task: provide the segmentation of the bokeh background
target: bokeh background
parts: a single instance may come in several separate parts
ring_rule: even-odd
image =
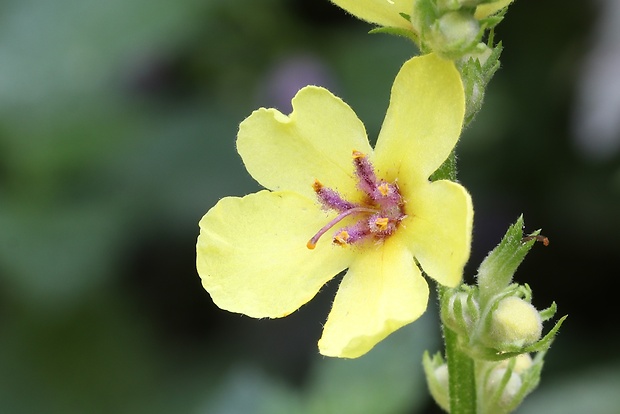
[[[259,188],[245,171],[234,147],[237,124],[259,105],[290,111],[290,98],[306,83],[328,86],[356,110],[373,140],[380,128],[392,81],[400,66],[414,52],[407,40],[366,33],[371,27],[350,17],[324,0],[5,0],[0,3],[0,413],[162,413],[231,414],[318,413],[437,413],[427,394],[420,361],[424,348],[434,352],[442,347],[433,306],[424,318],[396,333],[363,358],[349,362],[317,356],[316,343],[339,280],[333,280],[304,308],[283,320],[256,320],[218,310],[202,288],[194,266],[198,219],[221,197],[251,193]],[[490,84],[483,111],[465,132],[459,147],[459,178],[472,193],[476,210],[473,253],[467,272],[470,282],[478,264],[520,214],[524,214],[528,231],[541,228],[551,242],[547,248],[537,244],[516,275],[517,281],[531,284],[535,305],[542,309],[556,300],[560,315],[570,314],[547,359],[542,383],[518,413],[620,413],[620,364],[616,282],[620,235],[620,4],[614,0],[584,1],[569,7],[561,0],[533,1],[517,0],[495,34],[504,43],[503,66]]]

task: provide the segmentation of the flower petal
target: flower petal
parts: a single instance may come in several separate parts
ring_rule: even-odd
[[[469,258],[470,251],[473,219],[473,209],[470,194],[459,184],[444,179],[410,188],[401,189],[405,198],[409,201],[405,208],[408,216],[403,222],[395,235],[400,238],[410,246],[412,252],[426,274],[445,286],[454,287],[461,282],[464,266]]]
[[[399,27],[411,30],[411,23],[399,14],[403,13],[410,16],[413,10],[413,2],[410,0],[330,0],[335,4],[360,19],[383,26],[390,27]]]
[[[514,0],[498,0],[491,3],[482,4],[477,7],[475,13],[475,19],[482,19],[490,16],[498,12],[510,4]]]
[[[274,109],[258,109],[241,123],[237,140],[237,148],[249,173],[263,186],[272,190],[291,190],[315,198],[312,184],[316,178],[327,186],[337,190],[348,199],[353,198],[356,193],[356,181],[352,160],[352,151],[357,150],[366,153],[371,151],[363,124],[348,105],[324,88],[309,86],[300,90],[292,100],[293,112],[289,117]]]
[[[227,197],[219,201],[200,221],[201,232],[197,242],[197,268],[204,287],[210,294],[216,305],[223,309],[244,314],[253,317],[283,317],[294,311],[314,297],[323,284],[348,266],[351,260],[351,253],[328,242],[318,244],[314,250],[307,249],[306,243],[326,222],[326,215],[314,201],[292,192],[276,192],[262,191],[242,198]]]
[[[322,337],[319,342],[319,350],[323,355],[350,358],[356,358],[367,352],[388,335],[403,326],[416,320],[426,310],[429,292],[427,283],[416,266],[410,252],[406,247],[390,238],[378,246],[368,245],[361,255],[357,256],[341,283],[332,308],[325,325]]]
[[[460,76],[453,63],[431,54],[413,58],[404,64],[397,76],[393,85],[389,107],[375,149],[375,164],[380,174],[388,180],[395,180],[399,175],[417,176],[421,179],[426,179],[442,164],[454,147],[460,135],[465,109],[464,92]]]

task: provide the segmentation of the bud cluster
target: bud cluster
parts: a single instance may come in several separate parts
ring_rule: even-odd
[[[480,407],[479,413],[507,414],[515,410],[529,393],[535,389],[539,382],[543,363],[544,352],[539,352],[534,359],[527,352],[501,361],[478,361],[476,365],[476,383],[479,385],[476,398]],[[449,372],[447,364],[439,353],[431,358],[427,351],[423,357],[423,366],[431,395],[437,404],[446,412],[450,412]]]
[[[487,362],[479,364],[477,378],[482,385],[479,391],[478,400],[481,408],[481,412],[499,414],[507,414],[515,410],[527,395],[536,388],[540,379],[540,373],[542,369],[544,352],[540,352],[533,360],[529,354],[521,354],[506,360],[498,362]]]
[[[454,290],[444,296],[441,306],[441,316],[444,324],[458,334],[460,346],[473,358],[488,360],[500,360],[528,352],[542,351],[548,348],[563,319],[542,339],[542,322],[551,318],[555,313],[556,308],[555,304],[542,311],[538,311],[531,303],[531,289],[526,285],[511,284],[488,300],[482,301],[477,287],[465,286]]]
[[[458,60],[468,54],[472,53],[485,44],[481,41],[487,30],[494,28],[501,20],[505,9],[511,1],[501,0],[415,0],[411,20],[414,32],[416,32],[420,42],[421,49],[431,51],[451,60]]]
[[[501,44],[494,45],[493,28],[503,19],[503,15],[512,0],[414,0],[412,16],[406,16],[411,19],[412,30],[408,35],[423,52],[433,52],[447,59],[454,60],[462,76],[466,94],[466,109],[465,124],[467,125],[481,108],[486,86],[499,67],[499,58],[502,48]],[[485,34],[490,31],[488,37],[484,43]]]
[[[562,317],[546,335],[542,336],[543,322],[552,318],[556,312],[555,303],[540,312],[532,304],[532,293],[529,286],[512,283],[514,273],[534,243],[541,240],[547,246],[548,239],[536,233],[523,237],[523,220],[521,216],[514,225],[510,227],[499,245],[489,253],[478,269],[476,286],[463,284],[457,288],[444,291],[441,295],[440,314],[445,327],[456,340],[457,347],[474,362],[476,398],[479,413],[505,414],[512,412],[539,383],[544,356],[566,316]],[[431,358],[427,352],[422,359],[431,395],[446,412],[450,410],[449,374],[453,369],[448,367],[439,353]],[[535,359],[530,358],[530,353],[536,353]]]
[[[442,297],[441,310],[442,321],[451,329],[458,334],[460,344],[464,351],[474,358],[489,360],[501,360],[524,353],[544,351],[549,347],[564,318],[560,319],[554,328],[541,340],[543,322],[553,317],[556,311],[555,303],[543,311],[539,311],[531,304],[532,294],[530,286],[512,283],[512,278],[517,268],[536,240],[540,238],[537,233],[523,238],[523,220],[521,216],[514,225],[510,227],[499,245],[491,251],[479,267],[477,276],[478,286],[463,285],[448,292]]]

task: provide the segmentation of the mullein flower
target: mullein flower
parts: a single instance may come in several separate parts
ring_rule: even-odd
[[[292,100],[293,112],[287,116],[274,109],[259,108],[240,124],[236,147],[248,171],[266,190],[240,198],[227,197],[219,201],[200,221],[200,235],[197,242],[197,268],[204,287],[220,308],[258,318],[278,318],[290,314],[314,297],[323,285],[341,271],[348,269],[341,282],[319,343],[319,352],[328,356],[354,358],[362,355],[392,332],[417,319],[426,309],[429,291],[421,270],[442,285],[453,287],[461,282],[463,267],[469,256],[473,211],[470,196],[461,185],[447,180],[429,181],[430,176],[450,154],[460,135],[464,113],[464,93],[460,77],[453,63],[431,54],[406,61],[395,80],[386,117],[374,150],[369,144],[364,127],[351,108],[324,88],[311,86],[303,88]]]

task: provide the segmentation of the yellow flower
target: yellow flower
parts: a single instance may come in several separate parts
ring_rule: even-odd
[[[412,30],[411,22],[404,18],[401,14],[412,16],[414,5],[414,0],[330,0],[335,4],[356,17],[362,20],[382,26],[399,28]],[[514,0],[498,0],[494,2],[482,4],[476,7],[475,18],[479,20],[490,16],[498,12]]]
[[[310,300],[329,279],[348,268],[339,288],[319,342],[319,350],[323,355],[353,358],[362,355],[395,330],[417,319],[426,309],[429,290],[415,260],[427,274],[443,285],[456,286],[461,280],[463,267],[469,256],[473,211],[469,195],[460,184],[443,180],[431,182],[427,179],[450,154],[460,134],[464,113],[464,93],[459,74],[452,63],[431,55],[414,58],[405,63],[396,77],[387,114],[375,150],[371,148],[363,125],[349,106],[325,89],[312,86],[304,87],[292,100],[293,112],[287,116],[274,109],[259,108],[240,124],[236,146],[248,171],[266,190],[240,198],[227,197],[219,201],[201,220],[197,248],[197,268],[205,288],[220,308],[258,318],[287,316]]]

